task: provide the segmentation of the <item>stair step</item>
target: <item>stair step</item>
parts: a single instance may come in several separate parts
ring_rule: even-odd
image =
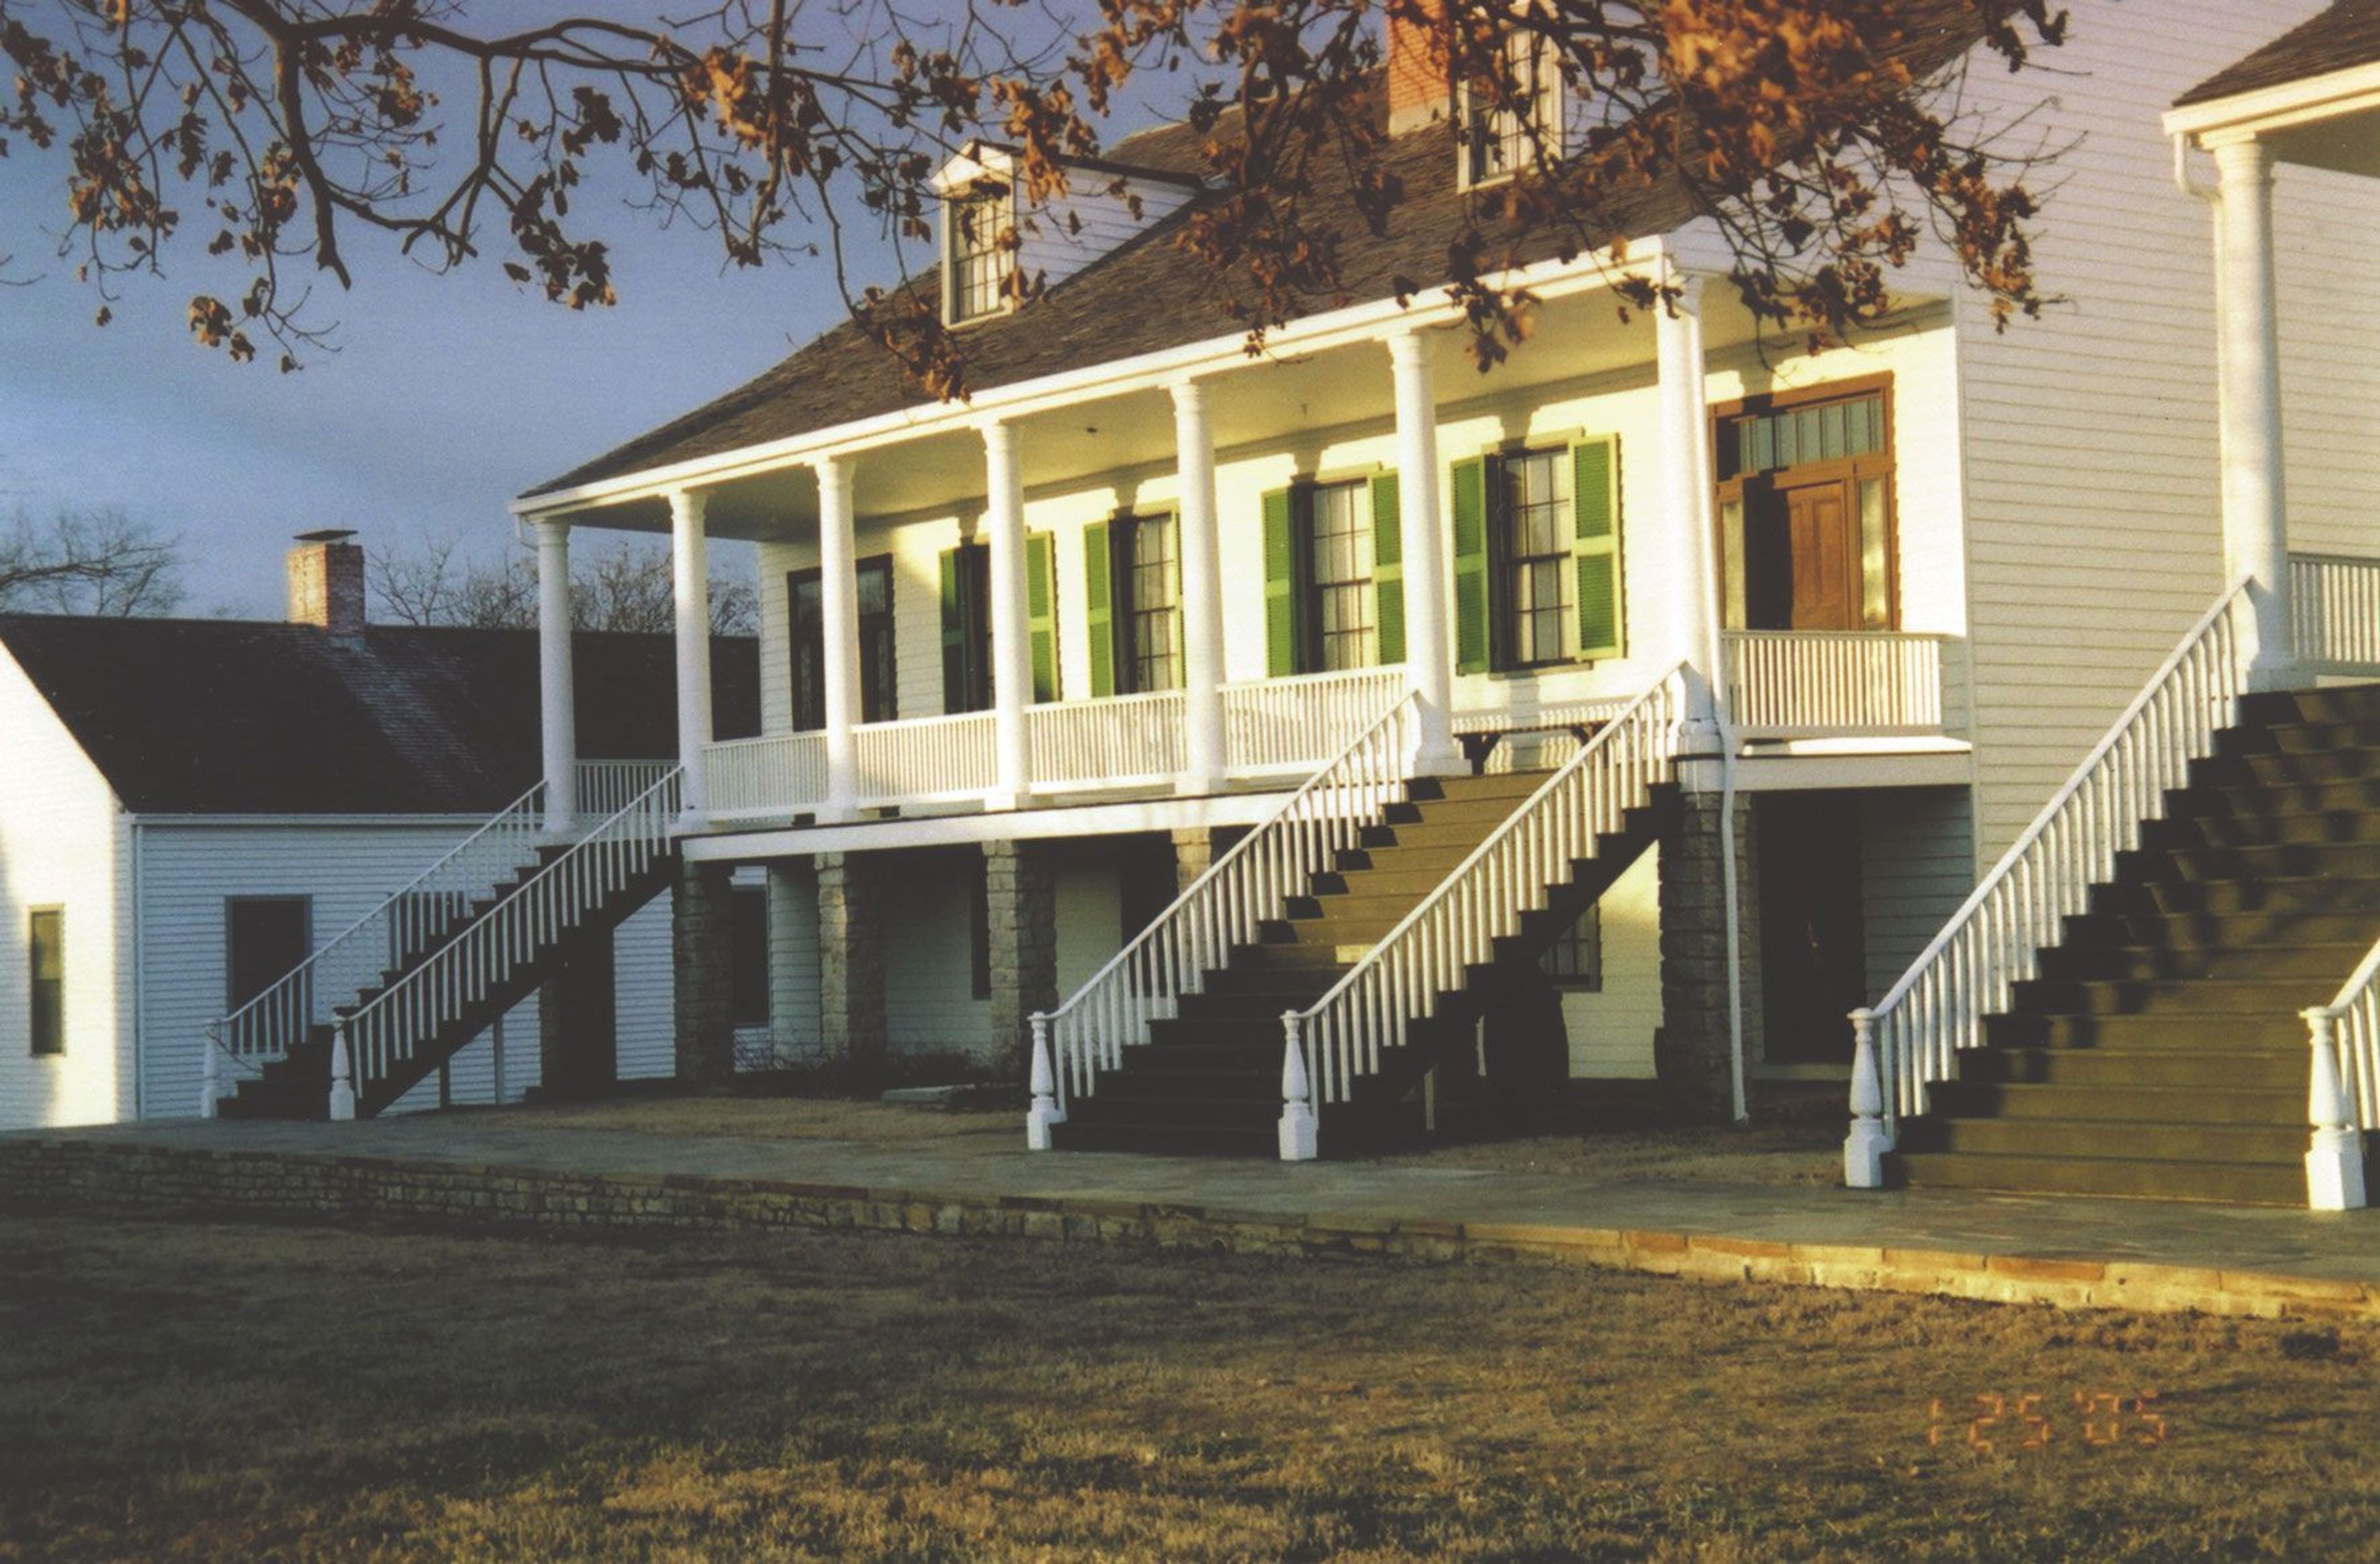
[[[2269,1012],[2084,1015],[2072,1013],[2043,1014],[2021,1012],[1988,1015],[1985,1019],[1985,1037],[1993,1047],[2085,1049],[2097,1047],[2257,1049],[2293,1050],[2301,1055],[2308,1047],[2304,1023],[2294,1012],[2283,1010]]]
[[[1427,820],[1421,822],[1363,827],[1359,845],[1375,850],[1396,847],[1454,849],[1452,861],[1457,862],[1488,835],[1492,824]]]
[[[1097,1095],[1075,1097],[1069,1105],[1070,1118],[1086,1125],[1128,1122],[1146,1126],[1249,1128],[1268,1128],[1282,1111],[1277,1072],[1272,1079],[1244,1082],[1198,1077],[1177,1080],[1137,1080],[1128,1088],[1123,1076],[1102,1081]]]
[[[2380,777],[2380,749],[2351,749],[2325,754],[2277,752],[2255,754],[2238,758],[2235,764],[2249,777],[2260,782],[2287,784],[2347,782]],[[2217,777],[2237,777],[2240,771],[2225,771],[2210,766],[2209,772]]]
[[[2301,721],[2380,721],[2380,684],[2365,683],[2299,690],[2253,693],[2241,698],[2242,721],[2265,726]]]
[[[2160,1088],[2228,1088],[2303,1092],[2307,1087],[2308,1058],[2302,1038],[2297,1047],[2242,1053],[2222,1049],[2106,1047],[2083,1049],[1997,1047],[1965,1050],[1959,1057],[1960,1083],[2036,1083],[2063,1085]]]
[[[1264,1046],[1272,1049],[1277,1062],[1284,1034],[1277,1014],[1272,1018],[1167,1018],[1152,1021],[1148,1027],[1149,1045],[1185,1048],[1241,1047]]]
[[[2335,986],[2352,971],[2369,949],[2368,942],[2286,942],[2277,940],[2268,943],[2245,944],[2155,942],[2119,945],[2095,942],[2054,947],[2039,952],[2039,964],[2044,978],[2073,981],[2213,978],[2262,979],[2301,977],[2320,979]]]
[[[1989,1116],[2007,1121],[2083,1121],[2161,1123],[2253,1124],[2298,1129],[2304,1120],[2305,1094],[2302,1086],[2242,1087],[2235,1080],[2192,1085],[2101,1085],[1989,1082],[1962,1080],[1937,1084],[1930,1092],[1933,1115],[1952,1121]]]
[[[2253,1015],[2277,1011],[2293,1017],[2309,1005],[2326,1002],[2336,990],[2338,981],[2302,976],[2295,977],[2202,977],[2141,979],[2035,979],[2021,981],[2014,986],[2014,1003],[2020,1011],[2045,1014],[2101,1016]]]
[[[1892,1158],[1912,1186],[2187,1200],[2303,1206],[2306,1182],[2301,1166],[2231,1165],[2133,1157],[2033,1157],[1946,1153],[1905,1153]]]
[[[2281,810],[2199,815],[2160,823],[2190,835],[2188,845],[2219,848],[2309,844],[2342,844],[2380,843],[2380,810],[2329,809],[2325,810]]]
[[[2294,1125],[2018,1119],[1956,1119],[1925,1116],[1902,1121],[1899,1146],[1910,1153],[1940,1152],[2022,1157],[2153,1157],[2160,1160],[2275,1165],[2301,1170],[2309,1131]]]
[[[2380,841],[2329,844],[2296,843],[2269,846],[2176,849],[2164,855],[2171,865],[2171,874],[2154,877],[2158,883],[2172,879],[2193,881],[2255,880],[2336,876],[2361,879],[2380,878]]]

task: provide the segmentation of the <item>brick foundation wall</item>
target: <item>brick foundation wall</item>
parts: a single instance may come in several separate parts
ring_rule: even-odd
[[[691,1085],[716,1085],[731,1079],[735,1072],[735,1029],[733,1024],[731,868],[727,866],[695,864],[680,858],[672,890],[674,1045],[676,1078]]]
[[[1721,1122],[1732,1117],[1729,980],[1719,795],[1714,793],[1684,793],[1679,825],[1659,843],[1659,904],[1663,1021],[1656,1049],[1656,1072],[1675,1100],[1700,1118]],[[1759,903],[1750,800],[1739,796],[1733,817],[1737,853],[1737,915],[1746,1073],[1762,1060]]]
[[[1058,1003],[1055,875],[1048,847],[1038,843],[993,841],[984,843],[990,942],[991,1058],[995,1065],[1021,1080],[1028,1073],[1031,1042],[1029,1017],[1034,1012],[1053,1010]]]
[[[823,852],[814,857],[818,903],[821,1051],[828,1059],[846,1065],[871,1066],[881,1062],[889,1049],[886,1014],[880,855]]]

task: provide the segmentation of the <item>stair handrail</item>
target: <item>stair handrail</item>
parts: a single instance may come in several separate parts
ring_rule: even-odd
[[[1314,1156],[1314,1116],[1325,1103],[1347,1101],[1356,1078],[1377,1073],[1382,1049],[1402,1045],[1410,1021],[1431,1014],[1439,994],[1462,990],[1470,966],[1491,958],[1495,940],[1511,935],[1550,888],[1570,879],[1573,862],[1594,857],[1598,836],[1620,830],[1628,811],[1650,802],[1653,789],[1673,778],[1684,671],[1681,662],[1631,699],[1465,856],[1447,876],[1309,1008],[1284,1012],[1282,1156],[1289,1160]]]
[[[545,784],[541,780],[525,791],[412,879],[253,997],[207,1026],[209,1043],[200,1112],[212,1118],[219,1093],[219,1059],[239,1063],[284,1057],[318,1022],[318,1003],[358,991],[412,939],[431,932],[421,925],[434,907],[452,907],[455,898],[485,894],[497,879],[528,861],[543,828]],[[323,980],[330,967],[353,956],[363,962],[349,974],[357,981]],[[367,945],[358,943],[374,932],[382,936]]]
[[[535,958],[552,940],[572,930],[602,898],[625,886],[665,852],[679,814],[684,768],[674,765],[626,804],[589,829],[480,916],[462,927],[371,999],[334,1022],[333,1118],[352,1117],[354,1099],[407,1059],[423,1039],[481,1002],[521,964]]]
[[[2085,912],[2091,889],[2113,874],[2119,854],[2137,848],[2143,822],[2161,817],[2168,792],[2187,785],[2189,766],[2213,753],[2217,734],[2235,721],[2247,674],[2239,649],[2248,583],[2243,578],[2226,589],[2189,629],[2119,716],[1892,988],[1873,1006],[1853,1010],[1852,1130],[1846,1146],[1846,1181],[1860,1188],[1881,1179],[1880,1152],[1891,1148],[1899,1117],[1924,1114],[1931,1085],[1952,1076],[1958,1053],[1983,1043],[1983,1017],[2007,1008],[2016,982],[2034,975],[2038,952],[2060,937],[2064,918]]]
[[[1237,945],[1256,940],[1262,921],[1276,916],[1289,896],[1307,893],[1311,875],[1330,868],[1334,853],[1358,844],[1360,834],[1409,780],[1416,696],[1408,685],[1379,715],[1211,866],[1102,967],[1054,1010],[1032,1015],[1036,1124],[1059,1122],[1070,1097],[1092,1092],[1098,1071],[1119,1066],[1125,1045],[1146,1040],[1148,1022],[1165,1014]]]

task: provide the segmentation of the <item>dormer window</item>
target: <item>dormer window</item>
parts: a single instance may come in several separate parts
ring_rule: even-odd
[[[1487,101],[1488,94],[1476,88],[1465,88],[1461,104],[1463,181],[1465,186],[1481,186],[1512,176],[1543,159],[1560,158],[1565,151],[1562,78],[1548,40],[1535,31],[1515,30],[1505,41],[1506,67],[1518,100],[1514,107],[1496,107]]]
[[[945,319],[952,326],[1006,310],[1010,302],[1009,283],[1016,257],[1014,188],[1010,183],[985,181],[953,192],[945,199]]]

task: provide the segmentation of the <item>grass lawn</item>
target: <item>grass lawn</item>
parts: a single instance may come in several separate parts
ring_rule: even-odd
[[[0,1214],[0,1559],[1050,1558],[2206,1559],[2370,1558],[2380,1542],[2380,1485],[2371,1478],[2377,1329],[2107,1315],[1524,1267],[1451,1268],[1159,1255],[900,1236],[567,1238],[17,1212]]]

